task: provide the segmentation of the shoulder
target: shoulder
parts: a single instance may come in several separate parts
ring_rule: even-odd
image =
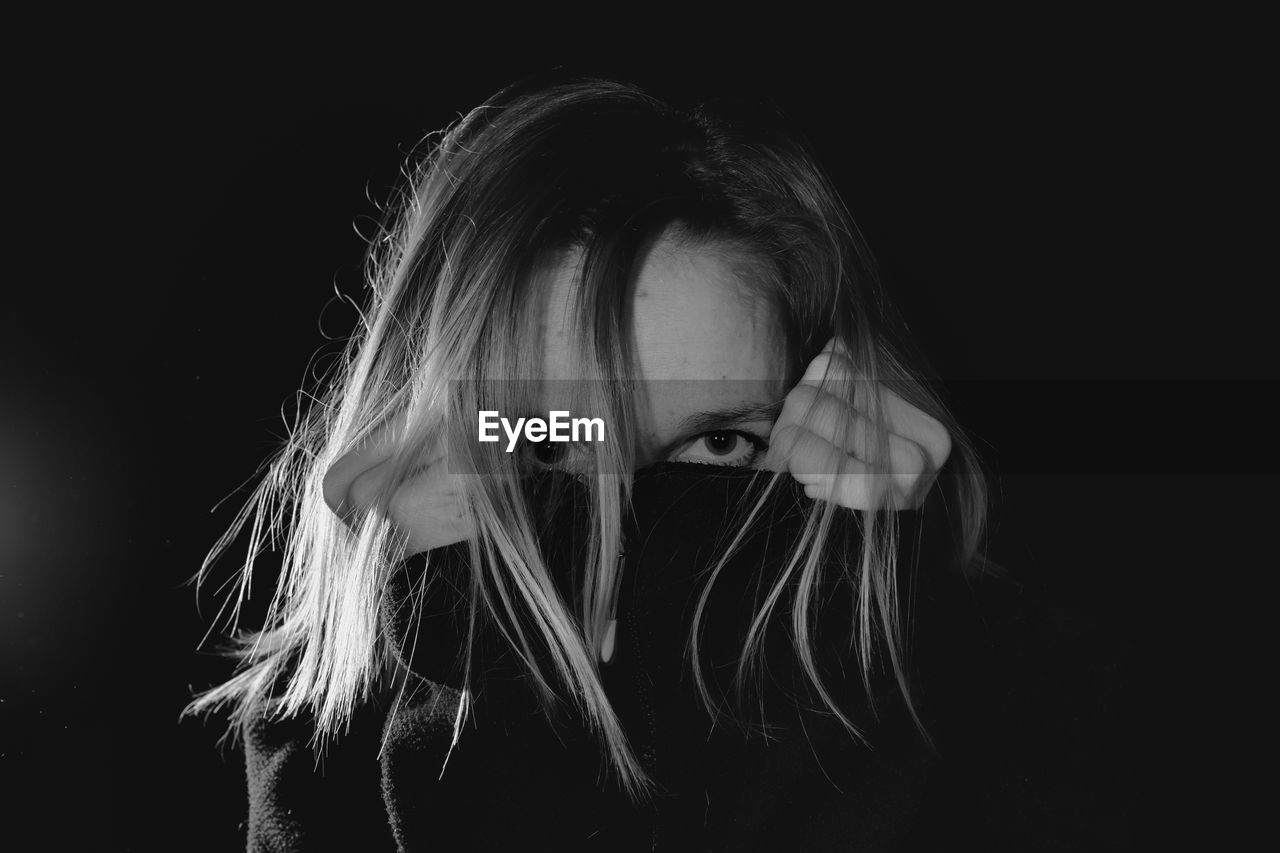
[[[974,818],[1020,843],[1040,843],[1044,832],[1059,832],[1094,849],[1112,849],[1127,844],[1129,755],[1133,732],[1124,697],[1128,694],[1128,646],[1113,627],[1054,589],[1008,573],[938,576],[921,585],[921,608],[913,633],[922,709],[947,774],[963,789]]]
[[[357,709],[346,730],[330,738],[319,738],[311,716],[275,717],[259,707],[246,715],[239,729],[244,747],[248,804],[248,849],[280,851],[325,848],[337,839],[359,838],[361,849],[395,849],[381,795],[379,753],[386,712],[382,702],[372,701]]]

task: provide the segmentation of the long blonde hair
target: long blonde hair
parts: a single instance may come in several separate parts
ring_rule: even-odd
[[[233,630],[251,585],[255,560],[267,544],[282,541],[282,571],[262,629],[237,638],[238,673],[193,702],[192,712],[230,705],[237,723],[253,712],[313,716],[318,738],[337,732],[396,666],[378,610],[392,570],[397,536],[383,513],[368,512],[350,529],[325,504],[322,481],[333,463],[396,417],[404,420],[384,501],[442,443],[453,465],[490,476],[467,478],[473,527],[468,645],[484,616],[507,637],[548,706],[566,692],[599,736],[624,789],[641,796],[649,783],[602,688],[596,656],[618,585],[617,559],[631,479],[609,473],[633,470],[632,363],[622,296],[633,264],[656,235],[668,233],[736,253],[771,301],[786,331],[789,369],[804,365],[831,336],[841,340],[867,383],[832,388],[881,424],[880,453],[888,445],[875,383],[884,384],[948,427],[954,448],[940,487],[959,522],[958,559],[975,556],[986,502],[983,481],[973,448],[928,385],[882,292],[870,254],[840,199],[808,151],[770,107],[737,103],[678,108],[630,85],[606,79],[557,76],[509,87],[432,142],[369,248],[364,321],[228,530],[207,556],[198,578],[250,523],[248,556],[227,605]],[[527,409],[535,384],[516,381],[530,352],[540,352],[535,305],[541,293],[539,271],[569,251],[581,252],[578,356],[589,378],[587,408],[610,416],[606,442],[593,444],[591,539],[574,602],[563,601],[545,563],[514,457],[473,441],[476,411]],[[846,580],[856,588],[858,662],[866,681],[881,646],[907,696],[896,580],[896,530],[893,512],[862,511],[860,553],[846,556]],[[786,583],[795,583],[792,625],[797,658],[827,705],[855,734],[858,730],[828,693],[814,664],[811,612],[836,508],[814,502],[800,543],[746,637],[738,679],[745,684],[759,653],[763,628]],[[689,642],[697,685],[711,708],[697,655],[704,590]],[[711,581],[738,544],[739,533],[713,567]],[[535,645],[548,657],[550,672],[539,665]]]

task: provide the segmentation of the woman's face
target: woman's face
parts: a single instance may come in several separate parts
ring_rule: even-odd
[[[666,239],[657,242],[641,260],[631,297],[637,386],[637,464],[642,466],[666,460],[749,467],[760,460],[788,387],[783,330],[774,309],[758,289],[743,281],[727,251]],[[544,374],[550,380],[582,379],[573,350],[572,313],[576,303],[575,282],[580,256],[575,254],[551,272],[550,293],[543,316]]]

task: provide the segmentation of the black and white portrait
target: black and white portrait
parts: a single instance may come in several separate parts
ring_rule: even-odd
[[[1144,814],[1178,811],[1153,785],[1193,724],[1196,688],[1232,678],[1198,662],[1209,598],[1245,566],[1270,567],[1230,531],[1262,524],[1275,464],[1251,448],[1276,376],[1259,310],[1230,295],[1232,254],[1206,279],[1195,241],[1164,227],[1199,190],[1196,137],[1225,102],[1197,94],[1195,62],[1077,38],[861,48],[705,53],[482,50],[393,32],[379,38],[144,40],[66,50],[61,76],[24,95],[19,179],[30,186],[6,296],[0,715],[8,850],[472,850],[733,851],[1134,850],[1154,844]],[[1138,699],[1161,666],[1185,667],[1186,690],[1149,707]],[[1196,588],[1206,599],[1181,610],[1167,596]]]

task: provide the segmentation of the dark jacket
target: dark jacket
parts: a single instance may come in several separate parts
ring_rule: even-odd
[[[408,607],[409,591],[424,580],[425,560],[408,560],[391,582],[384,612],[385,629],[410,675],[398,705],[390,695],[367,703],[317,767],[307,720],[257,721],[246,727],[250,850],[953,850],[1120,849],[1128,846],[1115,750],[1123,747],[1117,727],[1115,655],[1043,598],[1008,580],[951,575],[944,570],[920,513],[901,513],[903,603],[910,615],[910,685],[928,740],[912,718],[886,666],[865,685],[849,648],[854,600],[830,566],[814,616],[821,639],[817,664],[839,705],[863,733],[860,740],[824,708],[794,659],[788,598],[779,601],[765,637],[765,669],[749,701],[735,704],[731,679],[751,617],[791,551],[807,499],[789,480],[717,580],[704,618],[704,669],[724,713],[714,725],[695,689],[683,651],[696,593],[706,581],[706,567],[752,493],[752,478],[745,473],[667,464],[636,478],[615,655],[602,669],[605,688],[644,767],[658,785],[651,799],[637,803],[620,792],[600,746],[567,701],[548,719],[513,656],[492,630],[477,651],[474,715],[450,754],[457,705],[466,566],[463,546],[433,553],[425,608]],[[557,478],[544,536],[553,570],[568,595],[582,495]],[[845,513],[835,536],[857,536],[853,515]]]

